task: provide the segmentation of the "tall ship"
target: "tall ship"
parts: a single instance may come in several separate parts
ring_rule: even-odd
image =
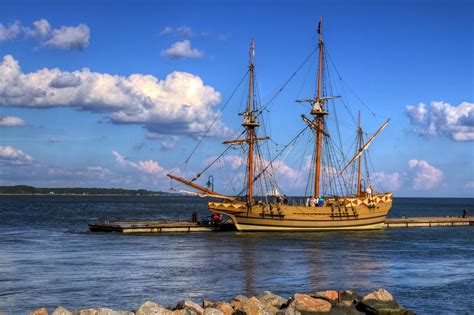
[[[253,38],[250,46],[249,63],[247,75],[248,83],[246,90],[245,107],[242,113],[241,134],[237,139],[224,141],[225,148],[224,153],[212,159],[208,165],[191,179],[176,175],[167,174],[172,180],[190,187],[194,191],[180,190],[212,199],[207,203],[210,211],[230,218],[238,231],[309,231],[383,229],[385,219],[392,205],[392,192],[376,192],[371,183],[366,157],[367,149],[374,139],[389,123],[388,118],[372,135],[366,135],[361,126],[360,111],[357,119],[351,153],[345,152],[337,142],[338,129],[329,126],[330,104],[337,102],[339,97],[328,94],[328,86],[324,81],[327,68],[326,51],[324,46],[321,19],[318,25],[318,41],[313,53],[313,60],[317,61],[316,84],[313,97],[296,101],[308,108],[309,113],[300,115],[304,126],[291,141],[273,152],[268,149],[270,138],[264,132],[269,129],[263,126],[265,112],[269,111],[268,104],[262,107],[256,94],[258,87],[255,82],[254,47]],[[242,159],[234,159],[243,168],[241,172],[232,168],[225,177],[231,181],[225,194],[213,188],[213,175],[209,176],[208,183],[201,183],[204,179],[203,175],[222,160],[226,160],[226,154],[233,150],[241,151]],[[300,161],[302,166],[298,172],[293,172],[291,179],[281,175],[280,167],[285,167],[282,161],[283,156],[293,157],[296,142],[301,140],[306,133],[308,141]],[[301,187],[306,186],[305,192],[298,197],[288,197],[281,193],[290,181]],[[244,187],[236,191],[239,185]],[[227,192],[234,190],[233,194]]]

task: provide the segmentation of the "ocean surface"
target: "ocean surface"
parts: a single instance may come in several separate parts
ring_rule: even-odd
[[[208,216],[205,199],[190,197],[160,196],[0,196],[0,310],[8,314],[25,314],[36,307],[45,306],[51,311],[60,304],[72,310],[89,307],[107,307],[119,310],[137,309],[145,300],[153,300],[169,307],[182,299],[192,299],[199,303],[205,298],[217,300],[230,298],[240,293],[250,295],[267,290],[286,296],[296,292],[311,292],[329,289],[352,289],[363,295],[379,287],[387,288],[401,304],[421,314],[474,314],[474,227],[412,228],[360,232],[241,233],[237,232],[139,235],[124,235],[113,233],[89,233],[87,223],[113,220],[189,219],[195,209],[201,217]],[[391,216],[460,216],[464,208],[474,215],[474,199],[395,198]]]

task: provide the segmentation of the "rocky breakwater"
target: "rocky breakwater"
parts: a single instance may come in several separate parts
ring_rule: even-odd
[[[230,302],[204,300],[201,305],[189,300],[182,301],[173,307],[166,307],[151,301],[147,301],[136,310],[132,311],[116,311],[108,308],[86,309],[70,311],[61,306],[57,308],[50,314],[46,308],[40,308],[29,313],[29,315],[154,315],[301,315],[318,314],[339,315],[348,314],[352,315],[363,314],[373,315],[377,314],[404,315],[415,314],[414,312],[403,308],[386,289],[378,289],[362,297],[353,291],[325,291],[305,294],[297,293],[287,299],[268,291],[262,293],[256,296],[248,297],[241,295],[236,296]]]

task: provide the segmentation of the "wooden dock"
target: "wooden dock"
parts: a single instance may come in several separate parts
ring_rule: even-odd
[[[234,224],[223,224],[217,225],[194,223],[190,221],[128,221],[110,222],[106,221],[102,223],[89,224],[89,230],[92,232],[107,232],[132,233],[153,233],[176,232],[209,232],[227,230],[235,230]]]
[[[385,221],[385,228],[398,228],[421,227],[445,227],[468,226],[474,226],[474,217],[465,217],[467,218],[459,217],[414,217],[412,218],[387,218]]]
[[[133,233],[159,233],[172,232],[176,233],[187,232],[204,232],[227,231],[235,231],[236,229],[232,223],[227,223],[218,225],[195,223],[188,221],[122,221],[112,222],[106,221],[102,223],[89,224],[89,228],[91,232],[117,232],[126,234]],[[411,218],[387,218],[385,222],[385,228],[403,228],[426,227],[447,227],[474,226],[474,217],[469,217],[465,218],[459,217],[415,217]]]

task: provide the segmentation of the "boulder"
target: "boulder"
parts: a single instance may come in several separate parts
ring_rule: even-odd
[[[78,315],[97,315],[97,310],[95,309],[84,309],[80,310],[76,312],[74,312]]]
[[[356,307],[358,311],[364,312],[367,314],[382,314],[399,315],[409,314],[411,311],[406,310],[397,303],[394,299],[392,295],[386,289],[379,288],[363,297],[362,300],[357,303]]]
[[[328,291],[323,291],[317,292],[311,296],[322,299],[326,300],[330,302],[337,302],[339,299],[339,292],[334,290],[326,290]]]
[[[137,310],[135,314],[138,315],[170,315],[171,311],[160,305],[154,302],[150,301],[146,301],[143,305],[142,304],[138,310]]]
[[[206,299],[204,299],[202,303],[203,306],[201,306],[205,309],[208,308],[212,308],[216,303],[210,300]]]
[[[205,308],[204,311],[203,315],[224,315],[224,312],[220,310],[215,308],[209,307],[210,308]]]
[[[282,305],[286,304],[288,300],[284,298],[269,291],[264,291],[264,292],[258,295],[257,298],[259,300],[263,303],[274,307],[278,309],[280,309]]]
[[[60,306],[56,308],[51,315],[73,315],[72,312],[71,312],[62,306]]]
[[[42,308],[37,309],[28,313],[30,315],[48,315],[48,312],[46,308],[42,307]],[[4,313],[0,311],[0,314],[2,314]]]
[[[178,302],[178,303],[175,308],[175,310],[184,310],[186,311],[185,315],[202,315],[204,311],[204,310],[201,306],[194,302],[190,300],[185,300]]]
[[[332,315],[365,315],[365,313],[363,312],[358,311],[355,304],[351,304],[349,305],[341,303],[336,303],[332,305],[332,308],[329,314]]]
[[[248,300],[248,297],[247,297],[243,295],[239,295],[235,296],[232,300],[233,301],[238,301],[240,302]]]
[[[301,315],[301,314],[298,310],[297,312],[294,306],[289,306],[287,307],[282,309],[277,312],[276,315]]]
[[[325,300],[317,298],[314,298],[306,294],[299,294],[297,293],[291,298],[288,307],[289,308],[293,307],[297,311],[301,313],[327,313],[331,311],[332,307],[331,303]]]
[[[235,308],[235,314],[244,315],[271,315],[275,314],[279,310],[274,307],[270,305],[266,305],[259,300],[255,297],[251,297],[244,301],[240,301]]]
[[[111,309],[107,308],[98,308],[97,311],[97,315],[134,315],[134,313],[129,311],[115,311]]]
[[[356,292],[348,290],[343,291],[339,292],[339,302],[347,306],[353,305],[357,304],[358,301],[362,299]]]
[[[230,303],[222,302],[218,302],[220,303],[217,303],[212,307],[223,312],[224,314],[225,315],[231,315],[234,313],[234,309]]]

